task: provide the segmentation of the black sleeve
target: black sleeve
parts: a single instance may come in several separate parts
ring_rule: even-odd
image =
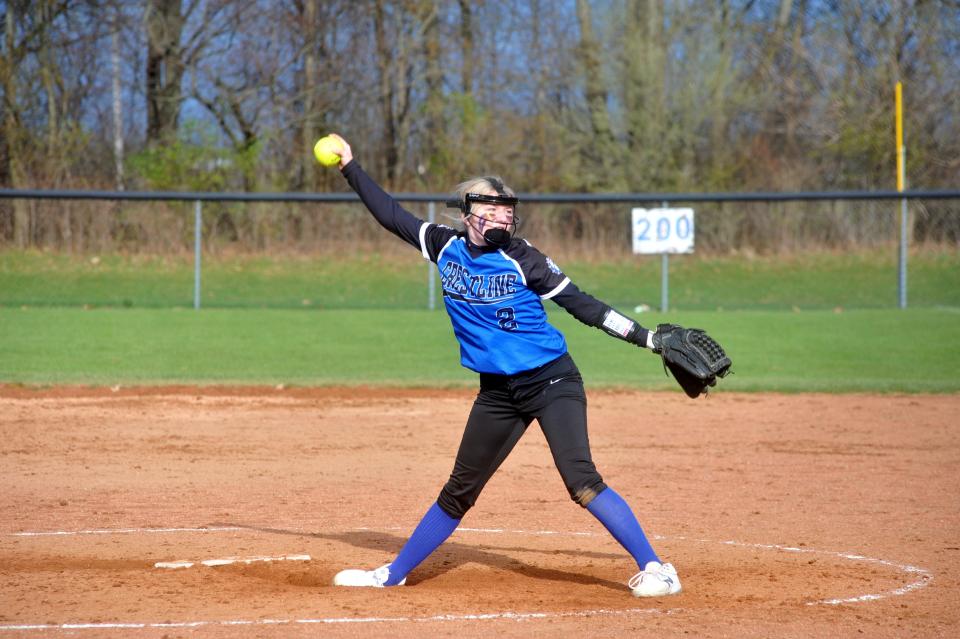
[[[433,262],[437,262],[440,254],[447,245],[454,239],[463,235],[463,233],[445,225],[441,224],[426,223],[421,229],[422,241],[421,251],[425,259]]]
[[[603,330],[610,335],[629,342],[641,347],[646,347],[649,330],[645,328],[638,323],[588,294],[582,291],[574,284],[570,282],[556,295],[551,299],[584,324]]]
[[[553,261],[534,247],[524,239],[514,239],[507,250],[507,255],[516,262],[523,274],[525,285],[543,299],[551,299],[565,289],[570,281]]]
[[[524,240],[514,240],[507,254],[516,260],[523,272],[526,285],[543,299],[551,299],[584,324],[598,328],[610,335],[645,348],[649,331],[638,323],[618,312],[610,306],[579,290],[551,259]]]
[[[356,160],[352,160],[342,169],[342,173],[353,190],[359,195],[362,202],[382,226],[419,250],[424,251],[421,245],[420,228],[426,223],[405,209],[391,196],[384,191],[362,168]]]

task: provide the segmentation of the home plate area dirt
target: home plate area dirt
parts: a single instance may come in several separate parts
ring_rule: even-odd
[[[43,388],[0,386],[0,636],[23,637],[474,637],[643,636],[674,637],[952,637],[960,634],[960,481],[960,395],[798,395],[718,393],[693,401],[678,393],[589,391],[590,436],[595,460],[604,480],[628,500],[661,556],[677,565],[684,589],[680,595],[649,600],[633,598],[626,584],[637,566],[591,515],[570,501],[535,422],[450,539],[409,576],[405,587],[374,590],[332,587],[332,575],[346,567],[374,568],[391,561],[448,476],[473,394],[465,390],[229,387]]]

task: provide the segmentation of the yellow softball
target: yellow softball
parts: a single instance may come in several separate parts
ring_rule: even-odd
[[[326,136],[319,139],[314,146],[314,154],[318,162],[324,166],[333,166],[338,164],[341,158],[340,154],[343,150],[343,147],[339,140],[331,136]]]

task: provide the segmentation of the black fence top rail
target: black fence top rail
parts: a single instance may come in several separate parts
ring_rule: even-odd
[[[939,190],[881,191],[820,191],[786,192],[697,193],[522,193],[517,195],[523,203],[646,203],[739,202],[816,201],[841,200],[960,199],[960,189]],[[358,196],[351,192],[323,193],[275,192],[222,192],[134,191],[17,189],[0,189],[0,199],[109,200],[257,202],[359,202]],[[396,199],[403,202],[444,203],[451,195],[432,193],[393,193]]]

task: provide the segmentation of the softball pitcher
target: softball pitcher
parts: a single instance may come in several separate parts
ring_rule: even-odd
[[[499,177],[480,177],[460,183],[449,206],[459,209],[465,231],[425,222],[404,209],[363,171],[344,138],[333,136],[342,143],[340,166],[343,175],[378,222],[438,266],[445,306],[460,345],[461,365],[479,374],[480,388],[469,415],[450,477],[394,561],[374,570],[347,569],[335,575],[334,585],[377,587],[404,585],[407,575],[449,537],[533,420],[538,420],[570,497],[596,517],[635,560],[640,571],[627,582],[635,597],[655,597],[679,593],[682,587],[674,566],[659,559],[626,501],[603,481],[593,462],[588,439],[585,390],[581,376],[568,351],[564,336],[548,322],[542,301],[550,299],[584,323],[637,346],[653,348],[653,332],[578,289],[556,264],[525,240],[516,237],[518,197]]]

